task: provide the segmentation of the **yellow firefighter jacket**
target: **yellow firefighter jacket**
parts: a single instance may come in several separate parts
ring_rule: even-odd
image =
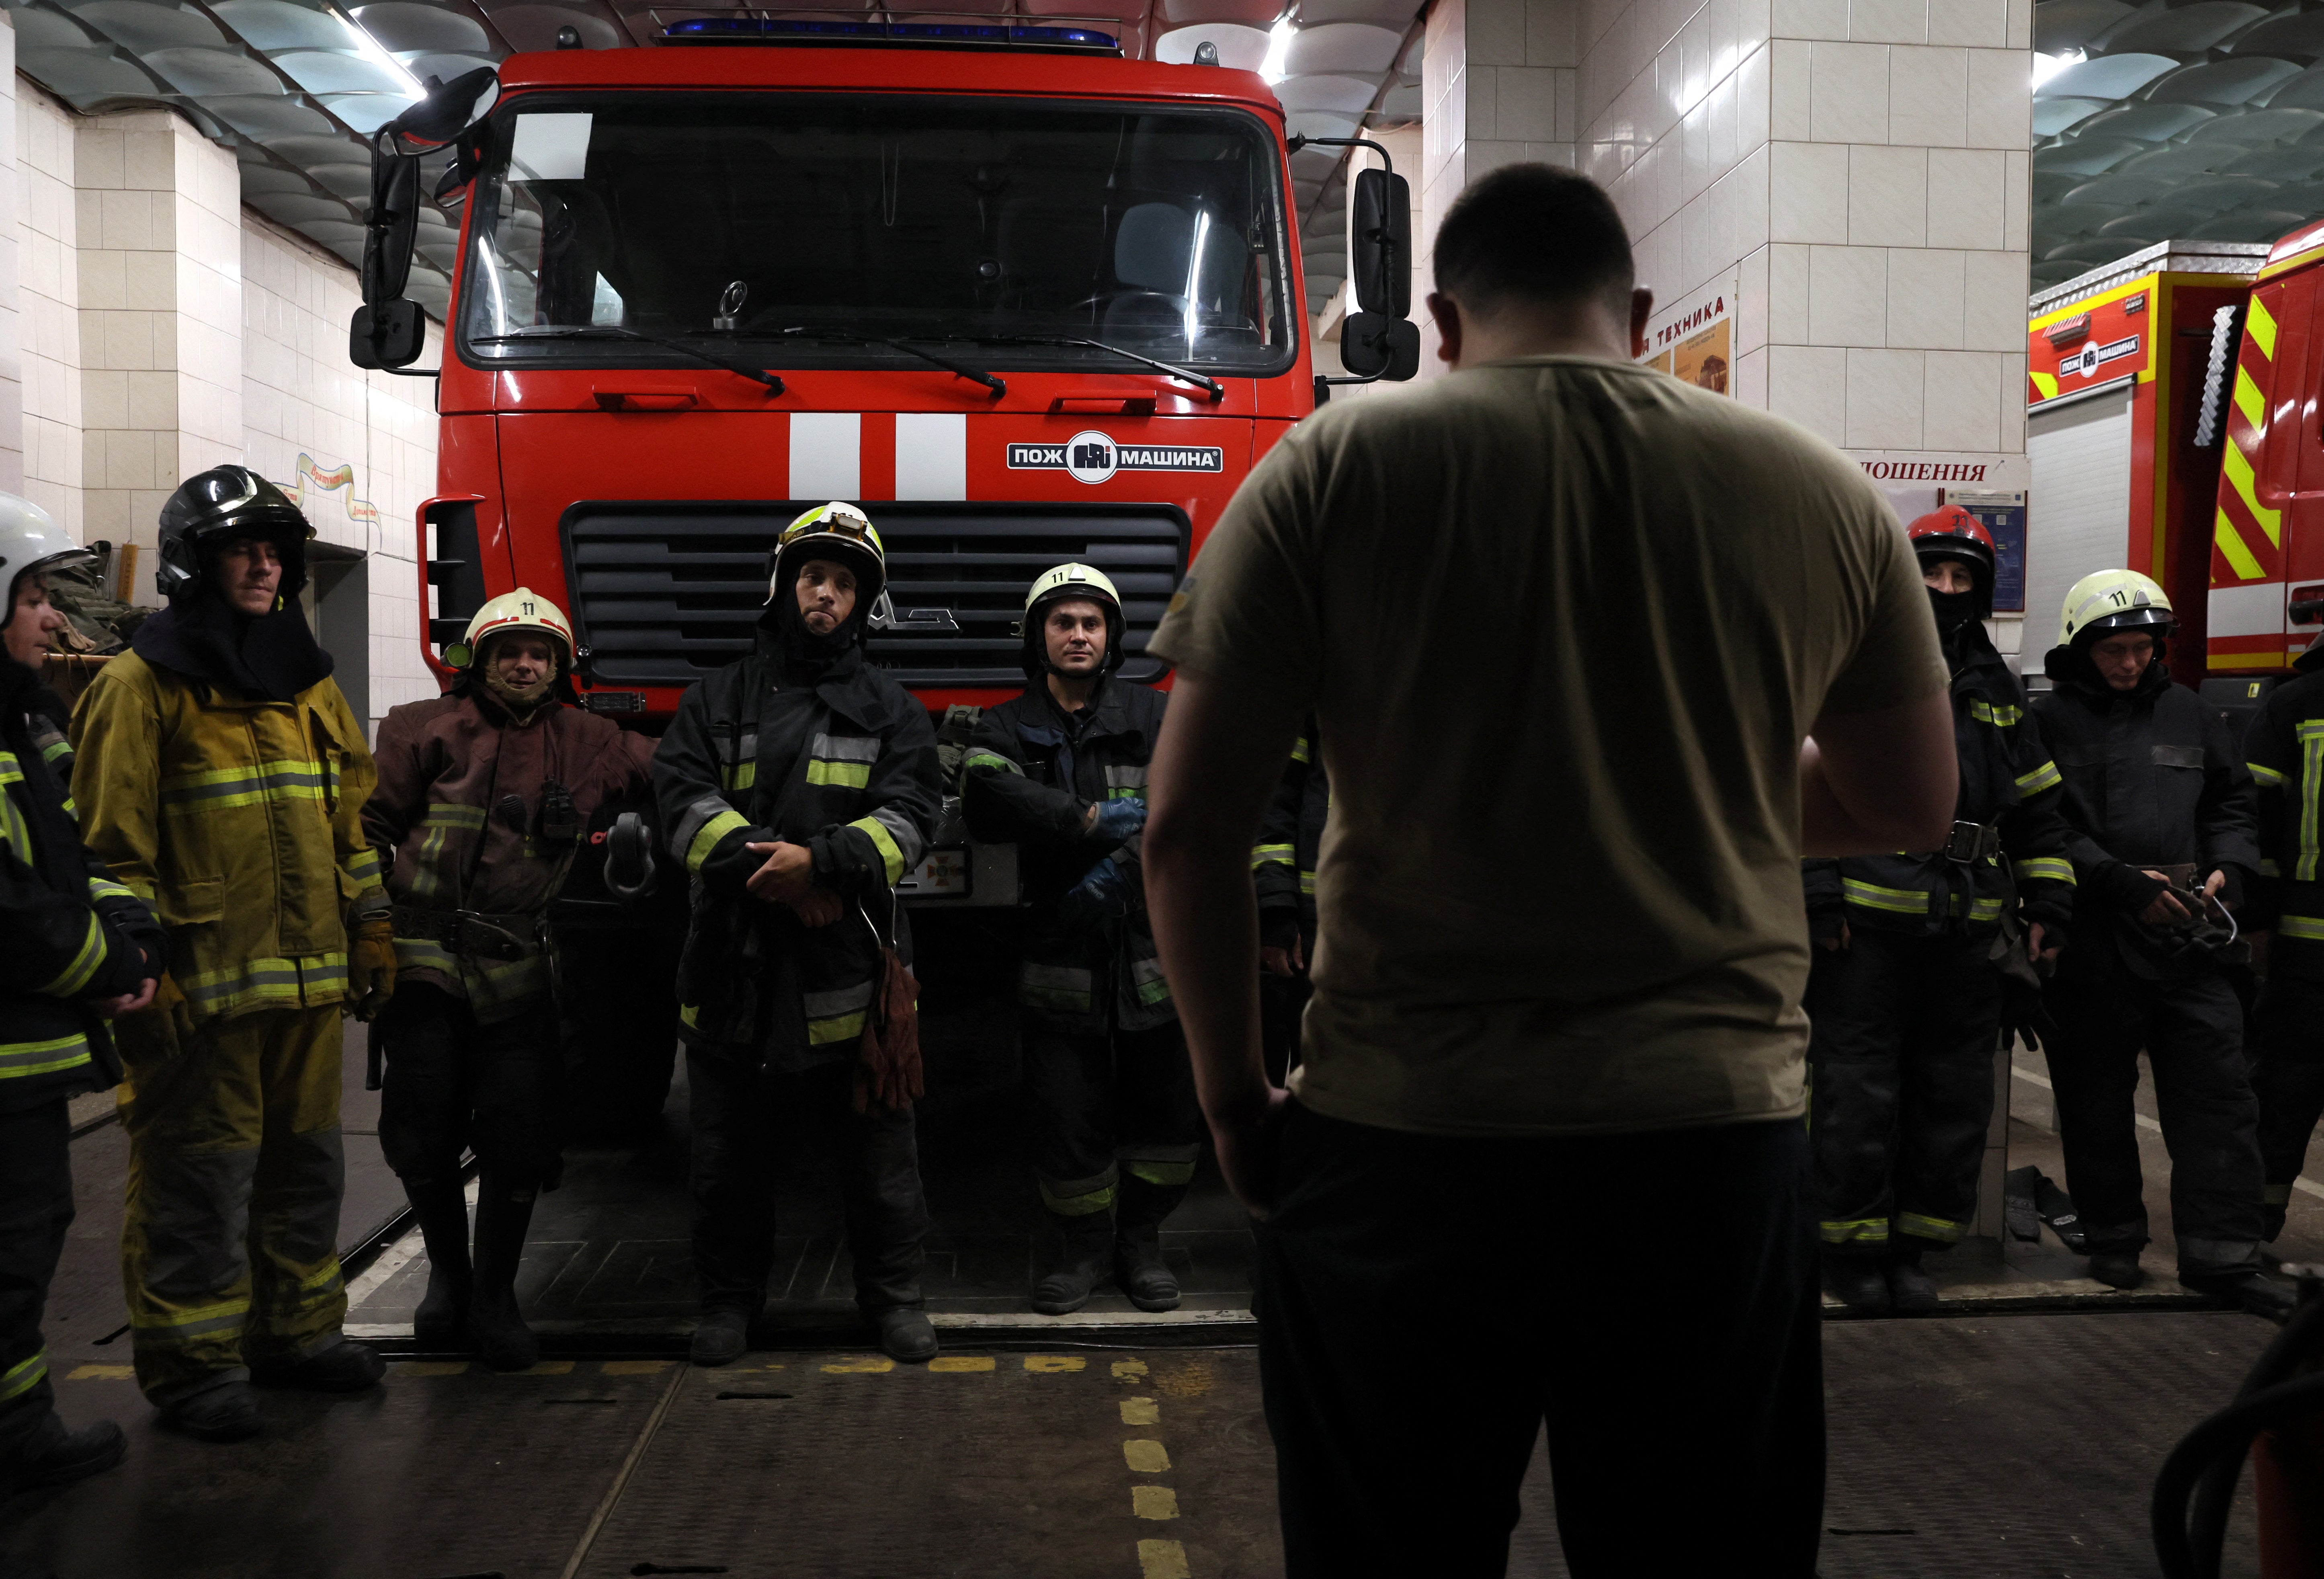
[[[132,651],[110,659],[81,697],[73,716],[74,790],[87,844],[157,916],[170,937],[170,974],[197,1023],[268,1008],[323,1007],[346,996],[348,922],[387,907],[377,857],[366,844],[358,814],[376,779],[361,729],[336,683],[326,678],[288,702],[252,701],[153,665]]]

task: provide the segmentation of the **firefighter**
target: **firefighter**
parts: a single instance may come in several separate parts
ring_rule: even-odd
[[[539,1361],[539,1344],[519,1311],[513,1283],[538,1191],[555,1187],[560,1158],[554,1101],[558,1048],[546,919],[591,816],[609,799],[643,793],[653,742],[573,705],[574,642],[565,615],[549,601],[523,587],[484,604],[444,657],[458,676],[449,695],[392,708],[379,727],[375,748],[380,782],[364,808],[364,829],[387,870],[398,971],[395,994],[378,1023],[385,1057],[380,1122],[381,1150],[401,1180],[429,1249],[429,1289],[415,1316],[415,1335],[425,1349],[466,1345],[496,1370],[523,1370]],[[480,1169],[473,1262],[460,1162],[472,1148]]]
[[[1119,592],[1100,570],[1065,563],[1036,578],[1026,598],[1021,660],[1028,688],[980,719],[963,772],[964,813],[977,838],[1019,844],[1026,891],[1032,902],[1017,983],[1034,1128],[1033,1171],[1062,1245],[1032,1290],[1035,1311],[1063,1315],[1084,1305],[1110,1260],[1120,1290],[1141,1310],[1174,1309],[1181,1294],[1160,1250],[1159,1227],[1188,1190],[1199,1155],[1202,1127],[1187,1052],[1147,919],[1138,846],[1148,771],[1166,705],[1162,693],[1114,677],[1123,659],[1124,618]]]
[[[2164,589],[2142,574],[2116,568],[2086,576],[2067,593],[2058,643],[2044,658],[2055,688],[2033,706],[2063,775],[2062,805],[2077,883],[2068,944],[2043,998],[2056,1033],[2044,1037],[2070,1192],[2089,1244],[2090,1276],[2116,1288],[2144,1282],[2138,1253],[2149,1239],[2133,1107],[2142,1047],[2154,1071],[2156,1103],[2172,1163],[2171,1200],[2181,1283],[2262,1310],[2287,1311],[2292,1291],[2261,1274],[2262,1177],[2255,1100],[2244,1057],[2242,1006],[2223,965],[2239,960],[2236,911],[2260,865],[2253,780],[2216,713],[2172,680],[2164,657],[2177,622]]]
[[[877,1035],[911,946],[894,884],[920,862],[941,805],[935,734],[924,707],[864,658],[864,630],[885,582],[884,550],[875,528],[855,506],[835,501],[803,513],[780,532],[753,652],[688,689],[656,754],[651,773],[669,845],[694,878],[693,913],[679,979],[681,1039],[687,1048],[693,1134],[694,1252],[703,1306],[691,1352],[696,1364],[721,1365],[743,1353],[773,1260],[775,1128],[786,1117],[804,1122],[835,1151],[859,1306],[891,1357],[925,1362],[938,1349],[919,1288],[927,1214],[910,1101],[918,1077],[877,1065],[895,1051]]]
[[[2056,806],[2060,774],[2025,709],[2024,689],[1987,636],[1997,560],[1990,534],[1962,507],[1948,504],[1908,527],[1950,669],[1960,782],[1952,835],[1940,851],[1803,863],[1810,928],[1819,946],[1805,1002],[1811,1020],[1812,1115],[1826,1280],[1834,1294],[1860,1314],[1930,1312],[1938,1298],[1922,1256],[1956,1244],[1972,1219],[1992,1104],[2004,982],[1994,958],[1999,933],[2031,963],[2052,956],[2071,915],[2074,876]]]
[[[1329,789],[1315,719],[1311,716],[1296,742],[1262,823],[1251,856],[1261,940],[1260,1005],[1263,1050],[1271,1080],[1281,1085],[1297,1058],[1301,1016],[1311,992],[1308,973],[1318,929],[1314,886],[1323,826],[1328,814]]]
[[[2243,742],[2246,763],[2255,780],[2264,877],[2247,925],[2271,928],[2266,974],[2254,1011],[2255,1058],[2252,1068],[2264,1184],[2262,1239],[2273,1240],[2283,1228],[2290,1195],[2324,1104],[2324,872],[2319,872],[2318,805],[2324,791],[2324,760],[2310,761],[2317,742],[2324,741],[2324,635],[2292,664],[2296,677],[2269,693]]]
[[[344,1179],[339,1111],[343,1008],[367,1020],[393,989],[388,899],[358,815],[375,777],[363,734],[298,605],[311,528],[282,492],[244,466],[228,464],[188,479],[161,509],[156,585],[168,603],[95,678],[74,713],[75,790],[88,842],[118,880],[152,905],[168,932],[170,965],[152,1005],[117,1022],[133,1094],[121,1111],[131,1148],[122,1255],[137,1380],[167,1426],[205,1441],[254,1436],[262,1425],[250,1382],[335,1392],[369,1390],[385,1374],[380,1356],[339,1331],[347,1304],[335,1248]]]
[[[0,497],[0,1501],[22,1489],[78,1481],[118,1464],[126,1448],[122,1430],[108,1419],[69,1431],[55,1412],[41,1325],[47,1294],[74,1212],[68,1103],[74,1094],[115,1085],[120,1072],[105,1020],[150,1002],[166,956],[162,934],[146,909],[82,845],[67,790],[71,764],[62,704],[41,682],[38,666],[66,616],[49,602],[44,573],[90,560],[40,508],[10,494]]]

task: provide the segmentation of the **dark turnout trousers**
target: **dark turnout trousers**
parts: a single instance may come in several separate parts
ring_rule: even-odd
[[[1821,1241],[1833,1253],[1867,1255],[1952,1245],[1972,1220],[1992,1106],[2002,983],[1990,958],[1991,937],[1915,937],[1858,928],[1848,948],[1817,952],[1805,1003],[1812,1027],[1812,1125]]]
[[[1815,1233],[1807,1139],[1798,1120],[1614,1137],[1448,1140],[1331,1120],[1293,1104],[1282,1135],[1277,1205],[1261,1229],[1258,1308],[1265,1409],[1275,1441],[1288,1579],[1388,1574],[1462,1579],[1503,1574],[1526,1464],[1546,1422],[1563,1547],[1575,1579],[1696,1579],[1718,1574],[1811,1579],[1823,1494],[1824,1442]],[[1637,1264],[1641,1224],[1672,1224],[1689,1251],[1683,1297],[1634,1300],[1608,1297],[1606,1269]],[[1437,1341],[1482,1356],[1448,1374],[1431,1363]]]
[[[2319,1118],[2324,1116],[2324,983],[2285,975],[2279,971],[2268,977],[2255,1009],[2256,1056],[2251,1076],[2258,1108],[2258,1135],[2263,1161],[2267,1219],[2264,1237],[2273,1238],[2281,1228],[2283,1213]]]
[[[2161,983],[2114,965],[2061,975],[2044,992],[2057,1034],[2045,1039],[2069,1191],[2092,1251],[2136,1251],[2149,1241],[2134,1102],[2142,1047],[2153,1070],[2158,1116],[2172,1162],[2171,1206],[2181,1277],[2200,1279],[2258,1270],[2263,1188],[2256,1104],[2244,1052],[2242,1007],[2229,982],[2218,969],[2202,967],[2182,979]]]
[[[477,1021],[468,1003],[430,984],[418,983],[398,990],[380,1018],[385,1053],[379,1128],[382,1152],[398,1177],[416,1184],[458,1179],[463,1151],[473,1149],[481,1168],[500,1184],[522,1188],[555,1187],[559,1169],[558,1023],[546,1000],[530,1011],[487,1024]]]
[[[788,1137],[800,1136],[837,1175],[859,1307],[866,1315],[921,1303],[922,1241],[929,1219],[917,1160],[915,1121],[911,1113],[858,1114],[852,1106],[853,1065],[839,1061],[796,1074],[777,1073],[691,1051],[687,1056],[692,1140],[693,1250],[703,1309],[761,1310],[773,1261],[780,1148]]]
[[[1183,1030],[1174,1019],[1152,1029],[1094,1033],[1068,1032],[1038,1022],[1026,1025],[1024,1062],[1032,1110],[1032,1161],[1045,1205],[1056,1216],[1080,1219],[1119,1208],[1118,1222],[1124,1227],[1157,1226],[1184,1198],[1199,1159],[1204,1129]]]
[[[52,1393],[42,1327],[46,1297],[75,1210],[69,1157],[69,1129],[67,1097],[61,1096],[14,1110],[0,1110],[0,1460],[19,1447],[52,1409]]]

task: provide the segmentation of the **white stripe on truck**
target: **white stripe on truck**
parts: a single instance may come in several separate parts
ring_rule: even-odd
[[[793,500],[857,500],[861,494],[861,415],[856,413],[798,412],[790,414],[788,494]]]
[[[896,418],[895,499],[901,500],[962,501],[966,500],[966,419],[964,413],[899,413]]]

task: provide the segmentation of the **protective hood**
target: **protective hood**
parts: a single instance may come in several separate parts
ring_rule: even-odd
[[[2165,659],[2166,642],[2157,639],[2155,656],[2137,686],[2128,692],[2117,692],[2105,681],[2089,655],[2089,642],[2079,641],[2070,646],[2054,647],[2044,656],[2043,672],[2060,686],[2069,686],[2099,697],[2142,697],[2156,694],[2171,682],[2171,672]]]
[[[331,674],[334,660],[316,641],[296,603],[282,603],[266,615],[245,616],[232,608],[207,585],[177,599],[140,624],[131,642],[132,650],[151,663],[254,700],[287,702]]]

